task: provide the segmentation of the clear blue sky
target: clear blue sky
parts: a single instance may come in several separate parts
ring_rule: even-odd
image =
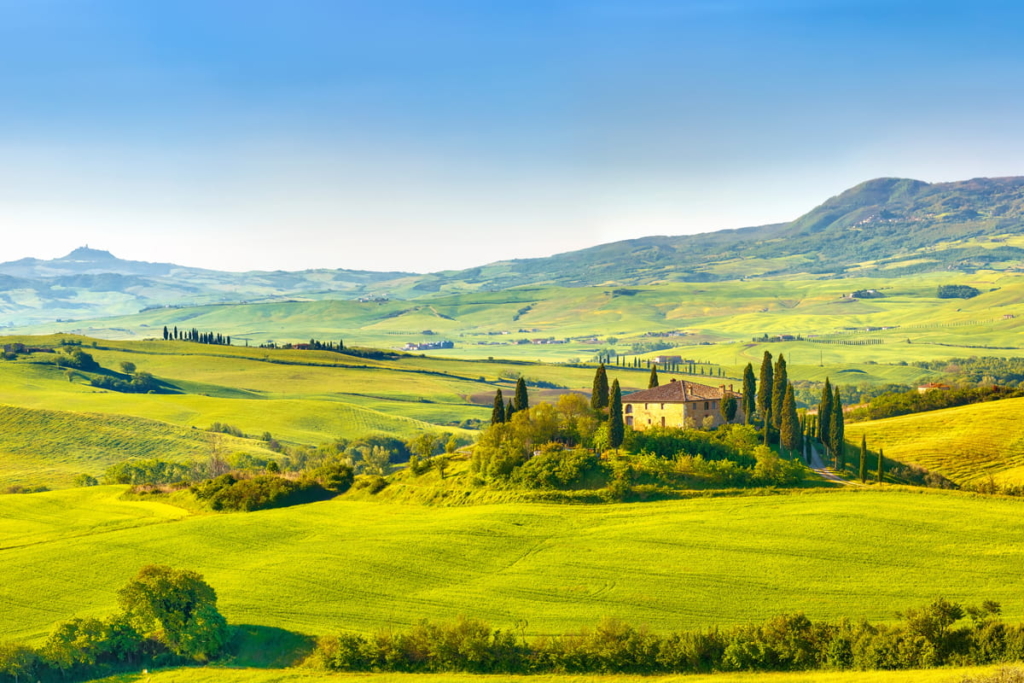
[[[791,220],[833,194],[874,176],[906,176],[934,182],[981,176],[1024,175],[1024,8],[1016,2],[884,0],[462,0],[287,0],[0,0],[0,259],[58,256],[84,243],[129,258],[235,270],[332,267],[429,271],[548,254],[631,237],[698,232]]]

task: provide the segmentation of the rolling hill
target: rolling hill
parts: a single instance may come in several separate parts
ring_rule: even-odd
[[[328,298],[419,299],[460,292],[501,291],[528,286],[588,287],[649,285],[670,282],[708,283],[756,278],[785,278],[797,275],[825,278],[853,275],[892,278],[918,272],[1020,269],[1024,257],[1024,178],[1014,177],[931,184],[909,179],[885,178],[868,181],[832,198],[790,223],[681,236],[656,236],[611,243],[544,258],[502,261],[469,269],[428,274],[334,270],[232,273],[118,259],[106,251],[80,247],[63,258],[46,261],[28,258],[0,264],[0,313],[7,324],[20,326],[136,313],[144,308],[230,302]]]

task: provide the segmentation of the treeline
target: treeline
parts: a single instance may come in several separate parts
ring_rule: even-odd
[[[997,385],[961,388],[933,389],[922,393],[915,389],[899,393],[890,393],[873,398],[866,404],[851,411],[848,416],[850,420],[873,420],[972,404],[1024,396],[1024,388],[1010,388]]]
[[[210,332],[201,332],[196,328],[179,330],[176,325],[171,329],[164,325],[163,330],[163,340],[176,340],[187,341],[197,343],[219,345],[231,345],[231,337],[220,333]]]
[[[966,285],[941,285],[937,287],[936,298],[947,299],[956,298],[967,299],[975,297],[981,294],[980,290],[974,287]]]
[[[961,382],[986,385],[998,384],[1017,387],[1024,381],[1024,358],[1018,357],[1010,358],[988,357],[971,357],[937,361],[916,361],[911,364],[920,368],[942,373],[952,382],[957,383]]]
[[[320,638],[307,664],[331,671],[369,671],[423,673],[464,672],[482,674],[674,674],[738,671],[873,670],[921,669],[947,665],[968,666],[1020,661],[1024,656],[1024,625],[1008,625],[999,619],[1000,605],[990,602],[968,607],[939,598],[927,606],[898,614],[899,623],[883,624],[847,620],[814,622],[802,614],[777,616],[759,624],[659,634],[612,619],[602,621],[597,627],[563,635],[526,639],[509,630],[495,629],[480,621],[461,617],[453,623],[422,622],[405,631],[385,630],[369,636],[349,634]]]

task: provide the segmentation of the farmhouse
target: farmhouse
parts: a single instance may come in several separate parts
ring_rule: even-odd
[[[725,422],[720,413],[720,404],[724,397],[730,395],[737,399],[737,411],[733,422],[743,422],[741,394],[733,391],[731,385],[715,387],[688,381],[673,380],[669,383],[650,389],[623,396],[623,409],[626,425],[638,430],[661,426],[674,427],[701,426],[709,415],[714,420],[712,425],[716,427]]]

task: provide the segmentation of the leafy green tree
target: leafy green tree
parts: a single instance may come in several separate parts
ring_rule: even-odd
[[[734,419],[738,409],[738,400],[731,394],[726,394],[723,398],[719,406],[719,411],[723,419],[726,423],[730,423]]]
[[[652,364],[649,379],[648,385],[648,389],[654,388],[659,386],[659,379],[657,371],[657,364]]]
[[[782,425],[787,416],[783,408],[783,404],[786,392],[789,385],[788,378],[787,365],[783,355],[779,354],[778,358],[774,367],[771,398],[772,414],[772,426],[781,431]]]
[[[749,425],[754,423],[756,407],[756,382],[753,369],[751,363],[748,363],[743,372],[743,378],[742,401],[744,416],[744,422]]]
[[[792,385],[787,383],[784,393],[784,397],[780,409],[783,418],[779,421],[780,441],[781,445],[788,451],[795,452],[800,445],[801,439],[800,427]]]
[[[862,439],[860,448],[859,471],[859,478],[862,483],[866,483],[867,473],[867,456],[866,435],[862,434]]]
[[[612,448],[617,448],[621,446],[623,442],[625,433],[623,415],[621,391],[618,379],[615,379],[612,384],[609,411],[609,440]]]
[[[385,476],[390,473],[391,467],[391,452],[381,446],[370,446],[362,448],[362,472],[368,474],[380,476]]]
[[[132,362],[128,361],[121,361],[120,366],[122,372],[129,375],[135,373],[136,369],[136,365]]]
[[[491,424],[499,424],[505,422],[505,414],[504,401],[500,387],[496,393],[493,404],[491,420]]]
[[[179,570],[163,565],[147,565],[127,584],[117,592],[118,603],[133,624],[140,632],[159,637],[176,654],[202,660],[208,659],[219,653],[227,641],[228,631],[226,621],[216,608],[217,596],[213,588],[195,571]]]
[[[520,377],[517,381],[514,400],[514,405],[517,412],[529,408],[529,401],[527,387],[524,378]]]
[[[601,362],[596,371],[592,386],[591,405],[594,410],[600,410],[609,406],[609,387],[605,365]]]
[[[758,383],[756,404],[757,410],[763,422],[768,425],[767,418],[771,412],[772,404],[773,378],[772,357],[771,353],[765,349],[760,370],[760,375]]]
[[[24,645],[16,643],[0,643],[0,675],[12,678],[17,683],[24,677],[30,680],[38,661],[38,656],[34,650]]]

